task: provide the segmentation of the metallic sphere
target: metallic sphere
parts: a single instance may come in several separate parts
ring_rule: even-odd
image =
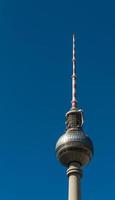
[[[89,137],[85,134],[84,133],[82,128],[81,127],[75,130],[68,129],[65,134],[61,136],[57,142],[56,147],[56,152],[58,160],[63,164],[63,165],[68,167],[68,165],[72,162],[79,162],[81,166],[83,166],[87,164],[91,159],[93,155],[93,146],[92,142]]]

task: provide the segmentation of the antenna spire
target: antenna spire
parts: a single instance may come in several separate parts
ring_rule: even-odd
[[[72,105],[72,109],[76,109],[77,105],[76,94],[76,64],[75,49],[75,34],[73,34],[73,52],[72,63],[73,67],[72,80],[72,102],[71,100]]]

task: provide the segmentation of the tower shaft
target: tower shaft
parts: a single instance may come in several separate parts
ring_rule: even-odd
[[[81,173],[80,164],[76,162],[74,162],[70,164],[68,169],[67,172],[68,177],[69,181],[68,188],[68,200],[81,200],[80,185],[80,181]]]

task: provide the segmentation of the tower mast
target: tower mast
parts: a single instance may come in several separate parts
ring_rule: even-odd
[[[77,104],[76,95],[76,64],[75,49],[75,34],[73,34],[73,52],[72,63],[73,67],[72,80],[72,109],[76,109]]]
[[[90,138],[84,133],[83,128],[83,115],[82,110],[77,108],[76,91],[76,68],[75,47],[75,36],[73,33],[73,53],[72,62],[73,66],[72,81],[72,107],[66,114],[66,125],[67,125],[65,133],[59,138],[56,144],[56,154],[59,161],[66,167],[67,167],[67,174],[69,181],[68,196],[68,200],[81,200],[80,189],[80,179],[82,175],[82,169],[85,165],[89,163],[93,155],[93,144]]]

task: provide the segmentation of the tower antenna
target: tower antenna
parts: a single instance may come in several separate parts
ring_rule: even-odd
[[[76,59],[75,52],[76,54],[75,49],[75,34],[73,34],[73,48],[72,52],[73,50],[72,55],[72,65],[73,69],[72,76],[72,99],[71,104],[72,102],[72,109],[76,109],[77,105],[76,94]]]

